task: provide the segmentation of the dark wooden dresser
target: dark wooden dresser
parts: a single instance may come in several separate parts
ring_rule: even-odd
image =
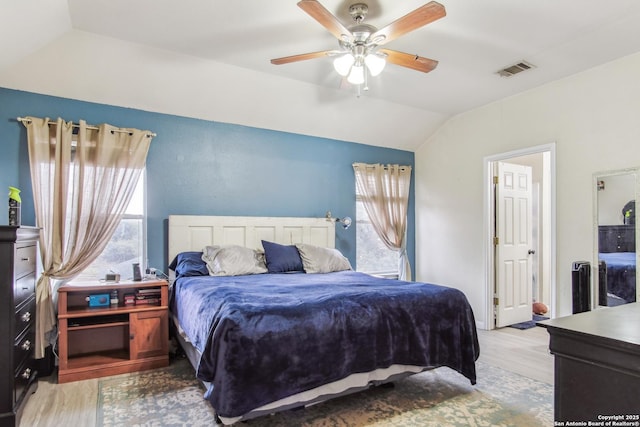
[[[623,305],[604,308],[560,318],[539,322],[540,326],[546,327],[550,335],[550,351],[555,357],[554,390],[554,418],[558,425],[567,425],[569,421],[598,422],[612,420],[636,423],[640,421],[640,325],[640,303],[631,303]],[[616,416],[621,418],[602,418],[606,416]]]
[[[618,252],[636,252],[635,233],[635,225],[600,225],[598,228],[598,251],[603,253]]]
[[[20,416],[28,398],[37,389],[37,374],[34,356],[35,340],[35,322],[36,306],[35,293],[37,244],[40,229],[33,227],[0,226],[0,385],[0,427],[19,425]]]

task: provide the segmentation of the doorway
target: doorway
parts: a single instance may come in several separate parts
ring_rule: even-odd
[[[555,143],[489,156],[484,159],[485,191],[484,221],[486,288],[485,286],[486,315],[484,322],[486,329],[496,329],[496,316],[500,301],[497,295],[506,293],[498,286],[504,286],[504,281],[497,279],[496,258],[496,237],[497,217],[494,175],[498,162],[531,167],[532,174],[532,248],[531,260],[532,302],[543,302],[549,309],[545,316],[553,317],[555,310],[555,261],[556,257],[555,230]]]

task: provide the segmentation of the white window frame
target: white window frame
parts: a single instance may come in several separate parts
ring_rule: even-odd
[[[143,273],[148,265],[147,250],[147,183],[146,166],[142,171],[139,179],[143,180],[142,189],[142,214],[133,214],[125,213],[121,219],[121,222],[125,220],[141,220],[141,231],[142,229],[141,244],[142,248],[139,263]],[[99,280],[102,278],[86,275],[81,273],[70,282],[83,282]],[[133,267],[127,274],[121,275],[121,280],[130,280],[133,274]]]
[[[396,267],[395,270],[373,270],[369,271],[360,269],[357,261],[359,258],[358,243],[358,239],[356,236],[356,270],[359,271],[380,277],[397,279],[399,276],[399,254],[397,251],[387,248],[377,235],[374,229],[374,233],[378,240],[380,245],[390,253],[394,254]],[[365,212],[366,219],[357,215],[358,209],[356,209],[356,235],[358,232],[358,226],[364,224],[371,224],[370,219],[365,209],[361,210]],[[358,193],[356,185],[356,204],[363,203],[361,195]]]

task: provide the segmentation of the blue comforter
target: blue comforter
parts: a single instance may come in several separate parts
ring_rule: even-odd
[[[206,396],[219,415],[225,417],[241,416],[262,405],[345,377],[353,373],[366,372],[396,364],[403,364],[430,367],[449,366],[476,384],[475,361],[480,354],[473,313],[464,294],[458,290],[436,285],[376,278],[353,270],[323,274],[268,274],[228,277],[185,277],[178,279],[174,285],[173,311],[187,335],[202,355],[196,377],[213,384]]]

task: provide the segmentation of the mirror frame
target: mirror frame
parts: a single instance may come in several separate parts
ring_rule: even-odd
[[[634,200],[638,201],[640,193],[640,167],[634,167],[625,169],[595,172],[593,175],[592,185],[593,195],[593,255],[592,278],[591,283],[592,287],[591,298],[591,305],[592,309],[606,307],[599,305],[599,217],[598,188],[598,182],[604,178],[608,177],[626,175],[635,175]],[[640,260],[640,255],[638,251],[640,232],[637,221],[635,224],[635,232],[636,276],[636,302],[640,302],[640,275],[637,268]]]

